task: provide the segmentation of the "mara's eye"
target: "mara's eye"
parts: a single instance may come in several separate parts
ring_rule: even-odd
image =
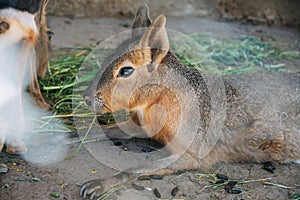
[[[51,37],[55,34],[51,31],[46,31],[46,34],[49,40],[49,41],[53,38]]]
[[[118,75],[116,76],[119,77],[126,78],[130,77],[133,73],[134,72],[134,68],[127,66],[126,67],[122,67],[120,70]]]

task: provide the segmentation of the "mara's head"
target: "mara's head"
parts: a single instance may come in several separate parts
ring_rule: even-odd
[[[155,91],[160,88],[155,86],[155,82],[154,80],[160,76],[160,70],[163,66],[164,60],[169,50],[169,44],[165,26],[166,24],[166,18],[163,16],[158,16],[152,23],[149,17],[147,5],[139,7],[132,26],[131,37],[120,45],[112,55],[103,62],[102,68],[95,79],[91,84],[84,94],[84,98],[87,104],[93,112],[97,113],[112,112],[122,109],[133,110],[137,109],[146,103]]]
[[[35,58],[35,62],[37,66],[38,76],[42,78],[45,74],[48,60],[49,56],[50,45],[50,41],[52,33],[47,27],[46,14],[45,10],[48,0],[34,0],[30,1],[24,1],[8,2],[1,3],[0,8],[0,39],[3,50],[8,46],[20,46],[30,47],[34,46],[36,50],[34,54]]]
[[[36,57],[37,73],[40,78],[44,78],[48,64],[49,55],[50,49],[50,40],[53,33],[48,29],[46,17],[46,7],[49,0],[28,0],[26,1],[6,1],[0,3],[0,33],[1,37],[5,42],[0,44],[10,44],[23,42],[23,44],[34,45],[36,50]]]
[[[17,45],[34,45],[34,44],[37,39],[38,34],[36,25],[34,21],[34,15],[30,13],[24,11],[20,11],[13,8],[8,8],[4,9],[0,9],[0,39],[2,48],[5,48],[6,46]]]

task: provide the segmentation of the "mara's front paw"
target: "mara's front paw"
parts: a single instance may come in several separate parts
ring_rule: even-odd
[[[84,199],[86,198],[93,199],[97,199],[102,196],[105,192],[115,187],[121,186],[124,182],[124,180],[122,176],[118,175],[114,176],[113,176],[107,179],[98,179],[89,181],[85,183],[81,186],[80,193],[80,197],[81,195]]]
[[[20,154],[27,151],[26,144],[22,141],[9,141],[11,142],[7,142],[6,147],[7,145],[6,151],[7,153],[12,154]]]
[[[92,180],[85,183],[81,186],[80,191],[80,197],[81,195],[84,199],[89,196],[90,196],[90,199],[95,199],[99,197],[104,191],[103,182],[105,181],[98,179],[94,180]]]

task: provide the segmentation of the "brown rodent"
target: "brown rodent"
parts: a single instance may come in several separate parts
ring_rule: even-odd
[[[117,48],[117,52],[105,61],[102,69],[86,91],[83,97],[93,112],[98,113],[113,112],[121,109],[125,109],[133,112],[130,123],[134,122],[146,132],[148,136],[167,146],[173,155],[180,155],[179,159],[165,168],[152,173],[159,174],[171,173],[181,170],[187,170],[198,169],[206,171],[217,162],[269,162],[285,163],[300,160],[300,73],[272,75],[261,74],[218,76],[210,74],[185,66],[169,48],[168,36],[165,28],[166,20],[165,16],[160,16],[153,22],[149,19],[147,6],[141,6],[138,11],[132,29],[148,27],[145,31],[141,29],[132,32],[132,38],[125,42]],[[133,177],[128,173],[121,173],[107,179],[89,181],[82,186],[80,193],[85,197],[89,195],[93,198],[97,197],[113,185],[125,183]]]

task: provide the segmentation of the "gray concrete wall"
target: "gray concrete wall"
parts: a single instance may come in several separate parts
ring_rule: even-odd
[[[148,4],[151,11],[151,14],[155,15],[162,14],[169,16],[191,16],[189,15],[204,16],[215,15],[216,11],[216,1],[214,0],[171,0],[50,0],[48,7],[48,13],[51,15],[61,16],[78,17],[131,17],[135,15],[136,10],[141,4],[146,3]]]
[[[56,16],[78,17],[82,18],[91,17],[133,17],[138,6],[146,2],[149,6],[151,15],[156,16],[162,14],[169,16],[181,17],[190,16],[217,18],[225,18],[242,21],[251,22],[265,23],[269,24],[298,25],[300,24],[300,0],[252,0],[248,1],[244,0],[50,0],[48,8],[48,14]]]

